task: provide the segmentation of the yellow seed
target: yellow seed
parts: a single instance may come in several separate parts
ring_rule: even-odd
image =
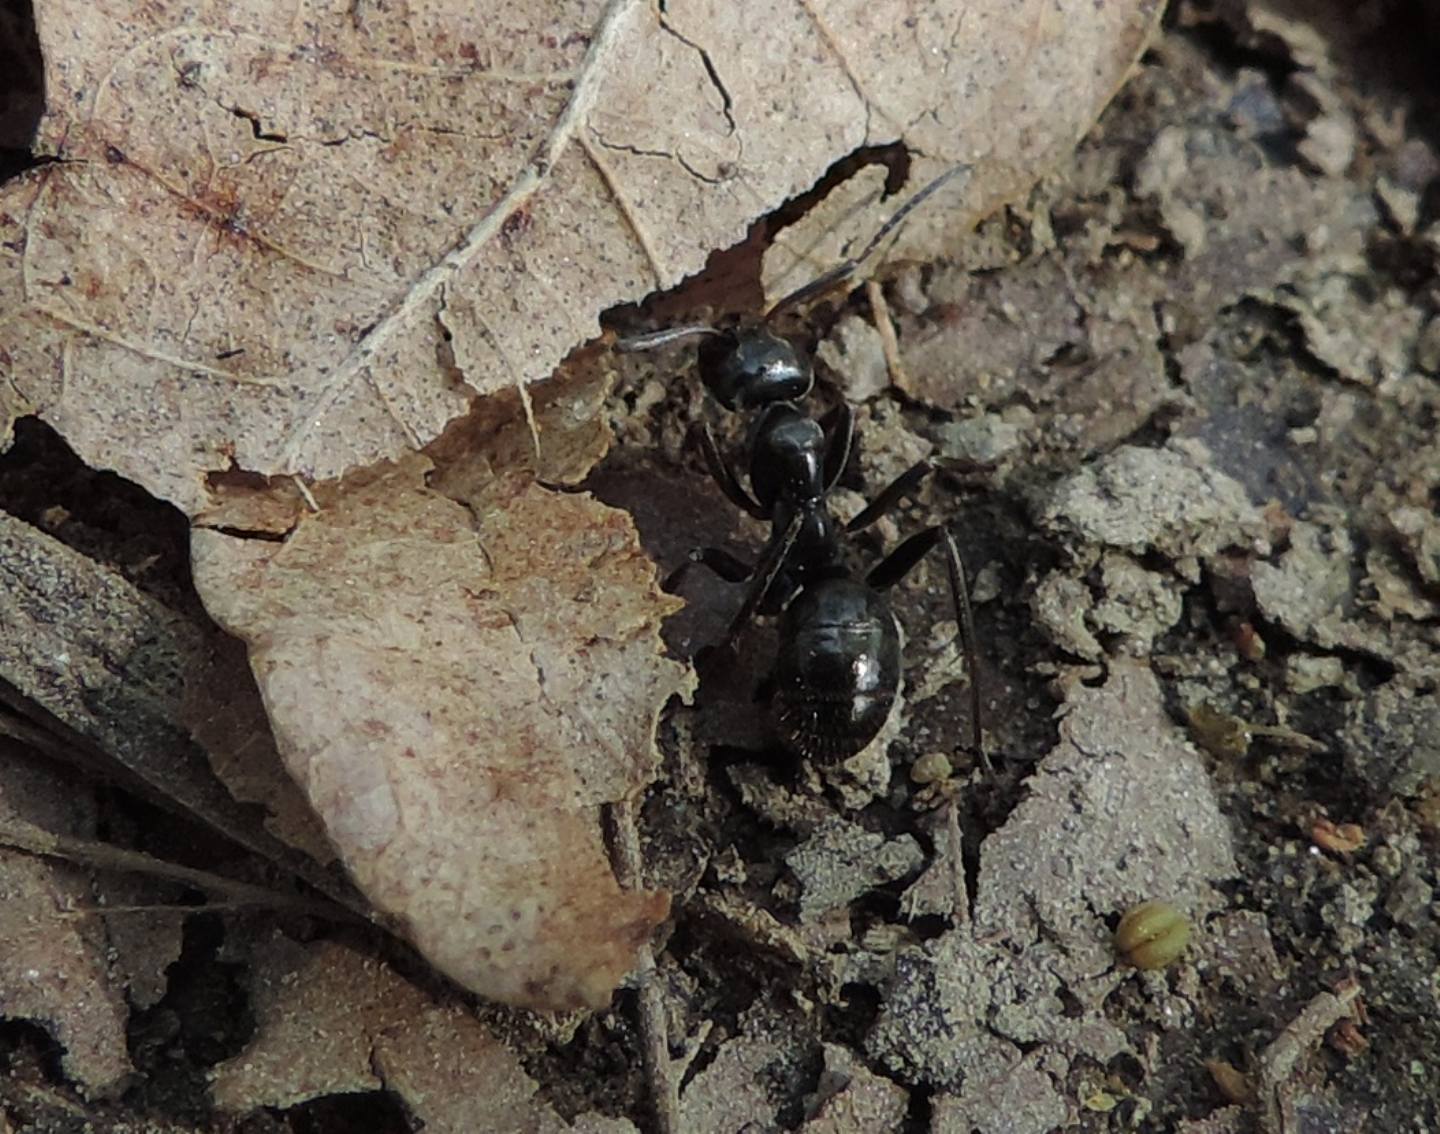
[[[918,757],[912,764],[910,774],[912,781],[918,784],[930,784],[946,779],[951,775],[953,768],[947,756],[940,752],[931,752]]]
[[[1091,1090],[1082,1100],[1082,1105],[1088,1110],[1099,1113],[1109,1113],[1117,1107],[1120,1101],[1111,1094],[1098,1087]]]
[[[1121,955],[1135,967],[1147,970],[1163,968],[1178,958],[1189,942],[1191,929],[1188,918],[1174,906],[1162,901],[1148,901],[1135,906],[1123,916],[1115,933],[1115,944]]]

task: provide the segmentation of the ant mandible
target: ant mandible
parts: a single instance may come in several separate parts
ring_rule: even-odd
[[[886,593],[937,546],[944,547],[950,591],[970,673],[972,747],[988,772],[990,765],[983,744],[976,644],[966,572],[954,538],[943,524],[910,536],[860,578],[846,567],[841,537],[872,526],[934,470],[923,460],[902,474],[848,523],[841,525],[829,508],[829,497],[846,468],[854,441],[853,410],[843,401],[829,431],[799,406],[815,384],[810,363],[796,343],[769,328],[774,315],[816,298],[846,281],[910,212],[969,166],[953,167],[922,188],[884,224],[860,253],[784,297],[761,317],[743,318],[727,328],[692,323],[618,341],[617,350],[642,351],[698,336],[698,369],[705,388],[726,410],[754,415],[749,433],[748,492],[720,450],[707,423],[698,429],[702,454],[711,476],[732,504],[770,525],[770,537],[756,564],[747,563],[718,548],[698,548],[664,583],[672,590],[689,567],[699,562],[727,581],[750,583],[744,601],[729,626],[722,649],[731,651],[742,630],[757,615],[781,615],[776,667],[763,687],[771,722],[782,744],[800,756],[828,764],[861,752],[879,734],[897,701],[901,686],[901,633]]]

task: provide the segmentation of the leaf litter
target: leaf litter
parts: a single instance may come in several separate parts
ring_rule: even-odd
[[[0,853],[4,901],[0,905],[0,991],[7,1017],[41,1021],[64,1048],[63,1071],[87,1097],[117,1094],[132,1070],[125,1043],[127,974],[123,965],[106,963],[110,946],[106,922],[85,912],[95,899],[86,871],[72,864],[35,857],[7,849]],[[67,790],[64,774],[6,740],[4,790],[0,798],[0,824],[22,823],[65,833],[91,834],[97,818],[94,798]],[[152,974],[136,970],[137,987],[144,988]],[[163,926],[152,925],[154,945],[164,939]]]
[[[891,295],[910,398],[970,415],[950,452],[994,458],[988,484],[1046,531],[1046,551],[1001,508],[921,493],[913,524],[950,510],[983,574],[995,568],[1002,602],[979,610],[992,676],[992,725],[1010,759],[1034,743],[1037,686],[1014,684],[1028,662],[1063,702],[1099,696],[1095,717],[1125,771],[1090,788],[1108,807],[1082,822],[1047,809],[1046,770],[1059,747],[994,815],[994,789],[961,770],[950,787],[925,782],[927,814],[906,822],[891,809],[907,799],[899,778],[849,821],[883,839],[914,831],[929,865],[850,901],[848,927],[782,932],[808,895],[779,864],[805,859],[826,819],[788,777],[719,750],[737,799],[716,806],[715,824],[759,820],[749,835],[713,852],[710,879],[693,893],[706,927],[769,957],[807,957],[825,1009],[866,1033],[865,1052],[891,1076],[932,1091],[920,1121],[933,1129],[1118,1128],[1156,1113],[1198,1132],[1210,1108],[1216,1129],[1252,1129],[1257,1115],[1229,1107],[1162,1053],[1214,1043],[1244,1066],[1329,978],[1362,956],[1386,970],[1373,992],[1414,1026],[1401,987],[1419,995],[1436,946],[1432,918],[1421,942],[1402,945],[1375,918],[1367,850],[1330,872],[1306,859],[1309,825],[1274,826],[1318,796],[1343,815],[1385,815],[1386,862],[1433,874],[1417,839],[1434,789],[1426,724],[1436,649],[1419,537],[1398,531],[1392,511],[1415,532],[1433,494],[1433,385],[1416,376],[1427,304],[1405,292],[1418,317],[1368,279],[1336,297],[1356,335],[1352,361],[1309,339],[1291,301],[1329,274],[1374,272],[1365,243],[1393,239],[1363,180],[1316,151],[1296,165],[1260,143],[1315,120],[1314,83],[1216,66],[1204,38],[1168,36],[1103,135],[1058,178],[979,232],[952,267],[904,274]],[[1366,1075],[1384,1085],[1436,1042],[1433,1031],[1391,1043],[1387,1068],[1341,1070],[1312,1044],[1297,1054],[1285,1107],[1360,1129]],[[1140,898],[1174,900],[1196,918],[1197,941],[1174,973],[1137,977],[1115,969],[1107,931]],[[1255,744],[1239,758],[1197,754],[1178,725],[1187,707],[1212,701],[1240,711]],[[1317,41],[1349,115],[1363,99],[1338,78],[1330,52],[1352,52],[1347,36],[1250,4],[1217,26],[1235,36],[1251,16]],[[953,693],[912,714],[890,755],[901,766],[956,729]],[[877,355],[843,327],[821,353],[842,390],[873,384]],[[1018,902],[1027,950],[987,950],[979,909],[1003,893]],[[782,1059],[737,1025],[734,1083],[746,1074],[782,1077]],[[755,747],[730,677],[698,698],[722,697],[737,747]],[[946,431],[916,414],[883,429],[882,452],[908,427],[946,457]],[[693,942],[684,956],[691,970],[764,980]],[[1409,183],[1423,187],[1436,169],[1397,126],[1383,137],[1407,153]],[[1010,610],[1027,601],[1060,657],[1018,637]],[[1395,1122],[1435,1105],[1408,1080],[1386,1105]],[[872,487],[886,472],[866,460],[878,411],[860,416],[861,465]],[[1058,837],[1057,881],[1048,885],[1033,853]],[[944,815],[953,799],[965,825],[955,867]],[[1146,799],[1147,747],[1173,782]],[[916,671],[933,665],[924,622],[909,643]],[[1017,867],[995,880],[996,854],[1014,829]],[[969,888],[976,890],[974,929],[948,922]],[[929,618],[937,608],[933,573],[910,590]],[[1068,1050],[1053,1020],[1094,1023]],[[725,588],[695,583],[691,603],[726,604]],[[1090,881],[1079,862],[1093,861],[1136,874]],[[768,1027],[808,1037],[810,1023],[782,1012]],[[712,537],[721,546],[755,541],[743,522]],[[1355,586],[1367,572],[1386,587],[1381,607]],[[1069,806],[1089,795],[1062,779],[1052,803]],[[663,416],[655,413],[664,469],[675,468]],[[751,1121],[776,1122],[774,1097],[755,1101]],[[714,837],[658,818],[671,839]],[[1357,398],[1346,386],[1384,388],[1378,406]],[[703,716],[680,743],[716,734]],[[1278,961],[1274,939],[1301,953]],[[1180,20],[1215,21],[1183,5]],[[897,892],[906,930],[886,903]],[[1200,96],[1212,110],[1182,117]],[[1007,980],[1025,991],[1007,1006]]]
[[[622,515],[578,495],[553,493],[526,475],[498,479],[472,500],[454,499],[426,485],[434,463],[418,455],[387,469],[314,490],[320,511],[299,514],[285,541],[236,538],[219,509],[194,542],[197,586],[220,623],[245,641],[283,758],[359,887],[439,968],[466,987],[494,999],[544,1009],[602,1006],[668,908],[664,893],[621,893],[600,840],[599,807],[638,794],[657,772],[652,733],[659,706],[685,686],[685,669],[656,655],[658,618],[677,604],[653,591],[653,567],[641,554]],[[633,607],[615,600],[636,593]]]
[[[223,1110],[245,1112],[262,1106],[287,1107],[326,1095],[388,1089],[400,1096],[408,1113],[427,1130],[458,1133],[480,1130],[532,1130],[540,1134],[573,1130],[596,1134],[620,1134],[637,1129],[628,1121],[592,1116],[568,1124],[536,1095],[538,1088],[511,1052],[485,1025],[459,1006],[442,1004],[366,954],[333,942],[302,945],[278,935],[257,945],[252,972],[252,1001],[257,1018],[256,1037],[243,1054],[217,1065],[211,1073],[214,1102]]]
[[[39,412],[91,466],[114,469],[192,514],[205,507],[205,476],[229,468],[327,479],[431,442],[480,395],[545,378],[568,351],[597,334],[596,313],[693,274],[713,249],[736,244],[752,221],[811,186],[834,160],[856,149],[900,142],[927,157],[920,178],[962,158],[981,166],[953,223],[981,215],[1063,154],[1117,87],[1153,25],[1158,5],[1144,0],[1054,12],[1034,1],[908,19],[908,9],[829,4],[782,10],[727,8],[664,11],[634,0],[480,9],[457,0],[363,8],[338,19],[324,9],[165,3],[139,9],[47,0],[40,22],[48,98],[35,152],[61,159],[10,182],[0,203],[0,307],[6,311],[5,416]]]
[[[1425,609],[1419,535],[1406,536],[1386,517],[1429,499],[1433,440],[1418,435],[1431,395],[1408,368],[1360,383],[1296,342],[1288,289],[1323,256],[1353,257],[1390,224],[1318,115],[1352,114],[1383,163],[1406,145],[1347,83],[1354,42],[1319,15],[1296,20],[1250,4],[1224,16],[1184,5],[1123,104],[1065,174],[976,237],[980,252],[1010,249],[1020,267],[1060,258],[1071,278],[1110,288],[1105,307],[1082,286],[1086,309],[1109,310],[1145,350],[1108,350],[1085,317],[1043,353],[1014,338],[1035,380],[1010,389],[965,378],[966,343],[928,298],[960,294],[966,272],[920,277],[897,305],[901,345],[959,361],[955,406],[1007,426],[1006,458],[988,486],[1012,511],[960,502],[934,488],[917,507],[961,512],[981,563],[1001,582],[980,613],[987,630],[1013,630],[1043,579],[1079,599],[1085,652],[1016,634],[988,633],[996,728],[1015,783],[990,787],[958,772],[957,792],[917,815],[902,775],[845,820],[883,839],[914,837],[952,900],[960,879],[976,902],[930,899],[908,925],[887,903],[930,875],[897,874],[801,932],[795,877],[779,865],[817,830],[833,800],[822,785],[792,784],[750,760],[743,800],[707,786],[695,754],[667,747],[675,776],[657,785],[645,813],[651,875],[673,880],[683,928],[656,964],[654,983],[670,997],[670,1046],[693,1071],[681,1107],[730,1099],[729,1119],[795,1128],[824,1116],[813,1082],[835,1063],[830,1020],[864,1059],[849,1081],[909,1093],[912,1129],[1115,1129],[1153,1117],[1190,1132],[1403,1123],[1434,1102],[1406,1070],[1433,1046],[1434,919],[1420,898],[1435,879],[1423,839],[1435,837],[1434,776],[1421,756],[1396,795],[1384,769],[1422,742],[1434,646],[1431,624],[1398,613]],[[1201,927],[1191,954],[1172,971],[1141,976],[1113,967],[1105,938],[1115,916],[1152,886],[1173,885]],[[1277,720],[1343,745],[1343,762],[1259,742],[1243,756],[1201,759],[1173,723],[1202,696],[1249,722]],[[1314,102],[1314,82],[1215,66],[1216,41],[1186,32],[1187,20],[1244,42],[1248,19],[1265,28],[1257,49],[1341,90],[1342,104]],[[955,736],[954,695],[943,690],[919,709],[891,751],[899,765]],[[1345,1055],[1323,1032],[1348,1018],[1353,994],[1326,991],[1330,977],[1361,965],[1370,1055]],[[1306,816],[1318,802],[1371,838],[1344,862],[1311,856]],[[1231,1104],[1201,1068],[1200,1054],[1250,1067],[1269,1094],[1262,1115]],[[608,1089],[562,1060],[547,1089],[568,1114]],[[1253,143],[1259,130],[1330,140],[1295,164]],[[999,870],[1007,837],[1023,850],[1060,843],[1043,870]],[[1390,553],[1385,606],[1360,589],[1381,541]],[[1109,763],[1140,778],[1159,773],[1168,806],[1155,810]],[[1046,681],[1065,709],[1058,740],[1044,737]],[[1179,131],[1149,153],[1169,174],[1125,181],[1164,130]],[[901,603],[932,612],[930,580],[920,577]],[[625,1028],[612,1018],[599,1048],[626,1051]],[[1109,469],[1086,462],[1120,441],[1130,443]],[[1047,517],[1043,549],[1016,515]],[[1056,489],[1082,470],[1100,494]],[[910,634],[917,667],[930,665],[926,633]],[[555,1039],[528,1045],[530,1060],[557,1059]],[[1161,478],[1113,476],[1129,459]],[[1111,490],[1145,507],[1115,509]],[[955,1045],[989,1059],[956,1061]]]

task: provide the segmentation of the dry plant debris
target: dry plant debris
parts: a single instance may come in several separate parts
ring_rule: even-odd
[[[1015,195],[1068,150],[1119,85],[1156,23],[1156,1],[985,3],[962,10],[829,3],[791,8],[662,9],[638,0],[477,7],[466,0],[427,0],[397,8],[159,3],[139,7],[45,0],[39,6],[47,101],[35,151],[62,159],[9,182],[0,201],[0,308],[6,312],[0,421],[39,412],[95,467],[114,468],[192,514],[204,506],[204,475],[227,468],[328,478],[428,443],[479,394],[542,379],[570,348],[596,335],[596,313],[693,274],[712,250],[737,243],[752,220],[811,186],[833,161],[859,148],[899,142],[926,156],[921,179],[962,158],[978,166],[956,225]]]
[[[195,741],[204,749],[212,769],[236,800],[261,805],[266,829],[283,842],[298,849],[314,862],[328,865],[335,860],[335,850],[324,834],[324,827],[291,777],[286,774],[242,644],[227,637],[216,643],[201,665],[187,674],[181,717]]]
[[[275,758],[267,730],[262,741],[254,738],[263,718],[249,673],[231,671],[222,695],[199,690],[204,678],[215,673],[216,658],[234,648],[208,621],[159,601],[114,570],[11,515],[0,512],[0,581],[5,599],[4,633],[0,635],[0,665],[17,695],[40,710],[44,721],[58,722],[58,736],[41,726],[26,730],[23,737],[50,755],[178,809],[347,905],[351,891],[315,863],[332,857],[316,839],[314,818]],[[232,744],[245,746],[244,779],[232,795],[218,777],[234,766],[224,755]],[[318,856],[295,852],[265,827],[273,819],[280,835]],[[258,814],[236,801],[262,797],[270,813]],[[206,728],[205,717],[226,718],[224,727]]]
[[[900,39],[875,42],[873,12],[817,9],[767,15],[762,56],[743,13],[702,19],[627,2],[490,15],[440,1],[399,12],[285,14],[159,5],[135,12],[55,1],[41,12],[48,101],[35,148],[64,159],[9,183],[3,203],[4,420],[40,413],[95,467],[114,468],[204,520],[193,545],[197,582],[212,615],[247,642],[278,746],[352,878],[444,970],[478,992],[542,1008],[604,1001],[665,909],[663,894],[621,895],[604,862],[596,822],[599,804],[635,795],[656,771],[648,730],[681,671],[657,660],[646,629],[661,613],[648,570],[610,576],[597,560],[626,542],[621,518],[533,487],[464,502],[463,483],[436,494],[420,480],[451,473],[407,456],[465,411],[474,394],[531,383],[596,328],[589,311],[677,280],[771,205],[796,194],[848,149],[902,140],[938,165],[984,152],[955,224],[1016,190],[1061,155],[1109,96],[1155,26],[1154,0],[1110,5],[1083,23],[1091,50],[1076,51],[1075,28],[998,5],[982,24],[912,23]],[[279,786],[228,751],[255,755],[249,699],[229,709],[192,699],[185,713],[238,797],[264,803],[271,828],[324,862],[331,855]],[[282,482],[213,499],[206,475],[231,471],[325,477],[368,466],[339,488]],[[1033,90],[1038,59],[1053,70],[1030,96],[1036,129],[1015,133],[988,88]],[[775,116],[776,69],[803,76],[793,115]],[[480,457],[489,471],[536,468],[497,448]],[[532,528],[549,526],[557,539],[537,556]],[[996,55],[990,43],[1010,33],[1025,50]],[[566,585],[549,574],[553,563],[578,570]],[[295,492],[320,513],[296,513]],[[568,537],[596,545],[588,559]]]
[[[387,1089],[401,1097],[409,1113],[429,1131],[457,1134],[486,1130],[524,1130],[547,1134],[573,1130],[591,1134],[625,1134],[636,1129],[629,1121],[588,1116],[571,1126],[535,1095],[537,1087],[512,1053],[471,1014],[457,1006],[441,1004],[365,954],[335,943],[302,946],[278,935],[256,944],[252,960],[252,1002],[257,1019],[255,1038],[241,1054],[213,1068],[212,1097],[220,1109],[245,1112],[260,1107],[285,1107],[328,1094]]]
[[[7,1017],[32,1020],[44,1026],[64,1050],[63,1069],[85,1095],[116,1094],[133,1068],[126,1048],[126,976],[139,975],[141,988],[150,982],[150,972],[127,973],[123,964],[111,964],[107,922],[91,911],[97,899],[86,871],[71,864],[8,850],[0,851],[0,1001]],[[24,748],[8,740],[0,740],[5,775],[0,788],[0,827],[20,823],[68,833],[90,834],[95,824],[95,802],[86,793],[71,791],[62,772],[26,756]],[[163,940],[163,934],[148,941],[152,948]]]
[[[943,579],[923,568],[900,590],[915,702],[863,785],[769,762],[744,681],[666,719],[664,772],[647,788],[623,885],[674,892],[675,924],[643,966],[644,1040],[626,1010],[547,1021],[490,1009],[477,1021],[339,944],[257,946],[247,960],[263,1025],[249,1043],[258,1068],[305,1071],[306,1017],[338,1036],[312,1102],[237,1121],[322,1130],[329,1091],[385,1091],[433,1129],[485,1129],[473,1100],[493,1097],[517,1127],[623,1129],[651,1118],[645,1066],[664,1068],[676,1100],[651,1128],[1002,1132],[1168,1128],[1189,1134],[1426,1129],[1440,1121],[1436,1081],[1440,776],[1437,721],[1440,300],[1433,98],[1404,69],[1432,28],[1397,5],[1176,2],[1169,25],[1120,102],[1070,163],[967,240],[955,267],[909,268],[885,294],[894,342],[860,328],[870,304],[822,310],[812,338],[838,313],[827,361],[840,388],[863,396],[861,447],[845,506],[919,456],[938,456],[946,471],[878,533],[887,547],[919,522],[953,521],[973,562],[999,776],[976,778],[955,748],[957,695],[944,679]],[[293,481],[224,496],[196,544],[225,569],[320,548],[352,519],[343,548],[384,565],[383,534],[398,561],[425,518],[453,542],[427,542],[419,580],[446,574],[446,556],[501,531],[508,560],[472,561],[464,609],[507,614],[514,637],[557,624],[555,555],[540,507],[578,548],[629,545],[610,515],[579,496],[557,504],[518,478],[535,446],[526,430],[448,434],[422,457],[315,486],[313,515]],[[678,456],[698,398],[670,359],[642,359],[604,406],[624,440],[593,482],[613,468],[655,506],[639,523],[649,552],[668,569],[692,542],[757,538]],[[356,584],[308,591],[249,638],[256,655],[292,646],[271,631],[318,635],[419,598],[400,585],[372,592]],[[863,175],[826,206],[846,218],[828,245],[820,210],[771,256],[772,294],[865,236],[886,207]],[[1160,895],[1194,919],[1195,935],[1179,964],[1145,974],[1116,963],[1110,937],[1125,908]],[[439,358],[458,404],[467,382],[513,380],[472,328],[493,314],[457,288],[443,295]],[[568,434],[536,391],[543,481],[574,485],[608,444],[608,422]],[[599,854],[591,781],[636,796],[657,773],[646,735],[627,759],[572,771],[601,890],[616,893]],[[273,809],[262,778],[241,785],[254,705],[215,706],[207,742],[227,782]],[[17,1122],[82,1076],[18,1063],[0,1082],[0,1106]],[[604,607],[651,625],[666,605],[642,569],[605,579]],[[503,235],[514,263],[541,263],[537,240],[553,227],[543,184]],[[672,4],[664,16],[669,58],[696,60],[712,41]],[[428,657],[430,617],[455,613],[432,595],[387,653]],[[596,151],[628,170],[680,159],[645,151],[637,118],[622,150]],[[309,742],[296,679],[279,747],[292,758]],[[50,175],[113,187],[136,172],[96,163]],[[231,114],[257,166],[303,143],[259,138]],[[153,958],[116,983],[144,1001],[161,989]],[[85,683],[33,687],[83,721]],[[607,394],[593,385],[571,396],[571,422],[591,421]],[[232,1105],[293,1102],[282,1074],[272,1095],[245,1083]],[[133,1128],[71,1098],[64,1113],[107,1131]],[[240,261],[223,220],[207,219],[208,249]],[[637,667],[652,697],[664,696],[651,649]],[[624,710],[638,735],[650,726],[656,700]],[[552,723],[516,711],[505,720],[547,736]],[[698,608],[675,641],[707,642]],[[411,389],[374,368],[376,398]],[[175,474],[189,492],[214,453]],[[442,242],[427,233],[396,279]],[[717,89],[745,92],[713,54]],[[229,1059],[217,1084],[243,1082],[242,1058]],[[538,674],[548,662],[538,645],[516,670]],[[875,114],[855,131],[879,140],[889,127]],[[972,218],[959,192],[939,212]],[[567,719],[609,720],[575,701]],[[967,481],[945,462],[989,466]],[[845,96],[877,104],[862,82]],[[873,393],[889,376],[902,397]]]
[[[321,511],[300,514],[284,542],[229,535],[222,515],[195,536],[196,583],[220,623],[246,641],[282,757],[362,891],[443,971],[485,997],[542,1009],[603,1005],[669,907],[664,893],[622,893],[600,842],[599,807],[637,794],[656,774],[653,721],[665,699],[685,686],[685,669],[658,656],[657,619],[677,604],[654,591],[653,568],[638,550],[627,518],[582,496],[551,493],[527,478],[507,479],[471,508],[426,486],[431,460],[417,456],[386,470],[316,489]]]

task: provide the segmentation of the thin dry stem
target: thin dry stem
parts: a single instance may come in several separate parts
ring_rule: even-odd
[[[223,897],[228,905],[272,908],[300,912],[333,920],[355,920],[355,915],[335,904],[282,893],[208,872],[176,864],[136,851],[101,842],[57,834],[12,818],[0,823],[0,844],[29,854],[59,859],[90,869],[139,874],[182,883]],[[96,906],[91,912],[100,914],[112,911]]]
[[[1264,1112],[1264,1126],[1272,1134],[1289,1134],[1293,1124],[1288,1120],[1285,1089],[1301,1059],[1320,1044],[1329,1028],[1343,1019],[1358,1015],[1361,1010],[1357,1002],[1360,992],[1359,982],[1352,979],[1343,982],[1332,991],[1322,992],[1314,997],[1264,1051],[1259,1062],[1260,1093]]]
[[[961,847],[961,832],[956,799],[952,796],[946,804],[947,846],[948,865],[950,870],[954,908],[952,916],[954,925],[961,926],[969,922],[969,900],[963,865]]]
[[[663,992],[655,978],[656,967],[653,954],[648,944],[639,949],[637,969],[637,1006],[644,1067],[655,1114],[656,1128],[661,1134],[678,1134],[681,1129],[678,1077],[668,1050],[668,1030]],[[634,890],[642,888],[642,859],[633,803],[622,800],[609,808],[612,830],[612,859],[617,878],[625,888]]]
[[[881,340],[882,352],[891,384],[902,389],[909,388],[908,377],[901,359],[898,344],[898,339],[883,288],[873,278],[864,284],[867,300],[871,308],[873,321]]]

